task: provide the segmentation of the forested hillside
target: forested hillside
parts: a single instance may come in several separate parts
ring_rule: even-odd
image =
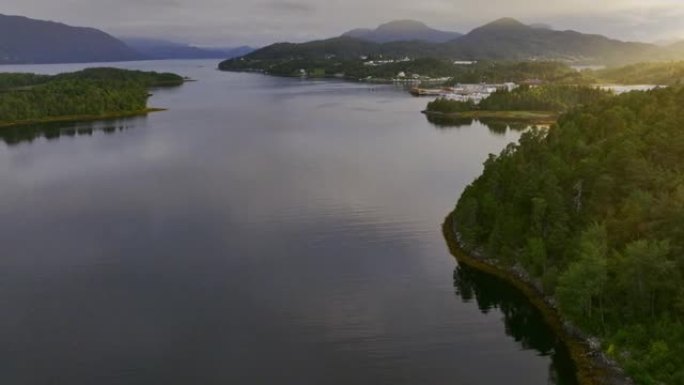
[[[557,299],[562,315],[586,331],[602,338],[605,351],[621,363],[640,384],[684,384],[684,161],[684,88],[676,87],[646,92],[634,92],[602,100],[565,114],[551,130],[533,130],[523,134],[518,144],[511,145],[498,156],[492,156],[486,161],[483,175],[465,190],[455,210],[454,223],[465,249],[497,259],[501,264],[521,266]]]
[[[661,62],[643,63],[635,64],[617,68],[610,68],[598,71],[594,74],[597,78],[605,82],[609,82],[621,84],[642,84],[667,85],[684,84],[684,61],[676,61],[674,62]]]
[[[611,92],[588,86],[550,85],[546,85],[538,87],[521,86],[513,90],[502,89],[498,90],[477,104],[471,101],[459,101],[440,98],[428,103],[427,108],[429,112],[451,113],[469,111],[540,111],[563,112],[578,106],[591,105],[612,96]]]
[[[96,116],[144,111],[147,107],[148,91],[149,87],[181,85],[184,79],[176,74],[120,70],[111,68],[95,68],[73,73],[69,73],[52,76],[15,73],[0,74],[0,124],[8,124],[25,121],[49,120],[50,118]]]

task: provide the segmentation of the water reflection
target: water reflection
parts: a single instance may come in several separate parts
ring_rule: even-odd
[[[431,124],[440,129],[464,128],[472,126],[475,121],[487,126],[491,133],[499,135],[505,135],[509,130],[516,131],[522,131],[530,127],[530,124],[523,122],[508,121],[492,118],[480,118],[476,119],[465,117],[442,116],[434,115],[426,115],[427,119]]]
[[[135,126],[138,121],[144,119],[144,117],[131,118],[109,120],[90,122],[76,122],[68,123],[62,122],[44,123],[33,125],[10,127],[0,128],[0,139],[9,146],[15,146],[24,143],[30,143],[37,139],[43,138],[50,141],[64,137],[91,136],[96,132],[102,132],[106,134],[111,134],[129,129]]]
[[[535,350],[544,356],[550,356],[551,360],[549,368],[549,384],[566,385],[574,385],[578,383],[575,375],[576,371],[566,347],[556,337],[550,327],[546,324],[540,311],[529,302],[524,294],[506,282],[496,277],[459,263],[453,274],[455,292],[464,302],[469,303],[475,301],[482,313],[488,314],[494,310],[500,311],[504,317],[505,332],[519,343],[526,350]]]

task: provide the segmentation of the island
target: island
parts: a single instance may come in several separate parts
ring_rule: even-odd
[[[495,88],[493,92],[482,97],[477,93],[468,93],[462,94],[450,89],[451,94],[446,94],[428,103],[424,113],[430,118],[438,118],[442,122],[451,119],[458,121],[465,119],[485,119],[547,125],[555,122],[560,114],[573,108],[580,106],[594,104],[613,95],[611,91],[606,90],[593,86],[581,86],[550,84],[536,86],[525,85]]]
[[[177,74],[135,71],[112,68],[92,68],[76,72],[53,75],[40,75],[28,73],[0,73],[0,127],[14,126],[48,122],[98,120],[140,115],[161,110],[147,107],[150,88],[180,86],[187,80]]]

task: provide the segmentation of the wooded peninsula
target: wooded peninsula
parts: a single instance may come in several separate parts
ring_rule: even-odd
[[[186,80],[177,74],[125,70],[112,68],[92,68],[76,72],[53,75],[39,75],[28,73],[0,73],[0,127],[56,121],[94,120],[143,114],[155,110],[148,108],[149,89],[156,87],[172,87],[181,85]]]
[[[594,94],[592,102],[566,112],[549,130],[533,129],[524,133],[518,144],[511,144],[498,156],[491,155],[485,164],[484,173],[466,189],[458,203],[449,225],[457,232],[461,247],[470,254],[492,261],[503,268],[523,270],[538,287],[557,302],[562,316],[592,335],[599,336],[606,354],[621,364],[639,384],[684,384],[684,289],[680,286],[684,275],[684,167],[681,160],[684,155],[684,87],[673,87],[645,92],[633,92],[611,97]]]

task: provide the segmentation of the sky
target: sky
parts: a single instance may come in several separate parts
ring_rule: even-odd
[[[0,13],[64,22],[71,25],[96,27],[116,36],[131,36],[168,39],[203,46],[233,46],[244,45],[261,46],[280,41],[298,42],[336,36],[350,29],[361,27],[374,27],[382,23],[399,19],[413,19],[422,21],[434,28],[462,32],[466,32],[482,24],[503,17],[513,17],[527,23],[545,23],[562,30],[569,29],[590,33],[597,33],[624,40],[655,42],[669,40],[684,39],[684,0],[399,0],[1,0]]]

